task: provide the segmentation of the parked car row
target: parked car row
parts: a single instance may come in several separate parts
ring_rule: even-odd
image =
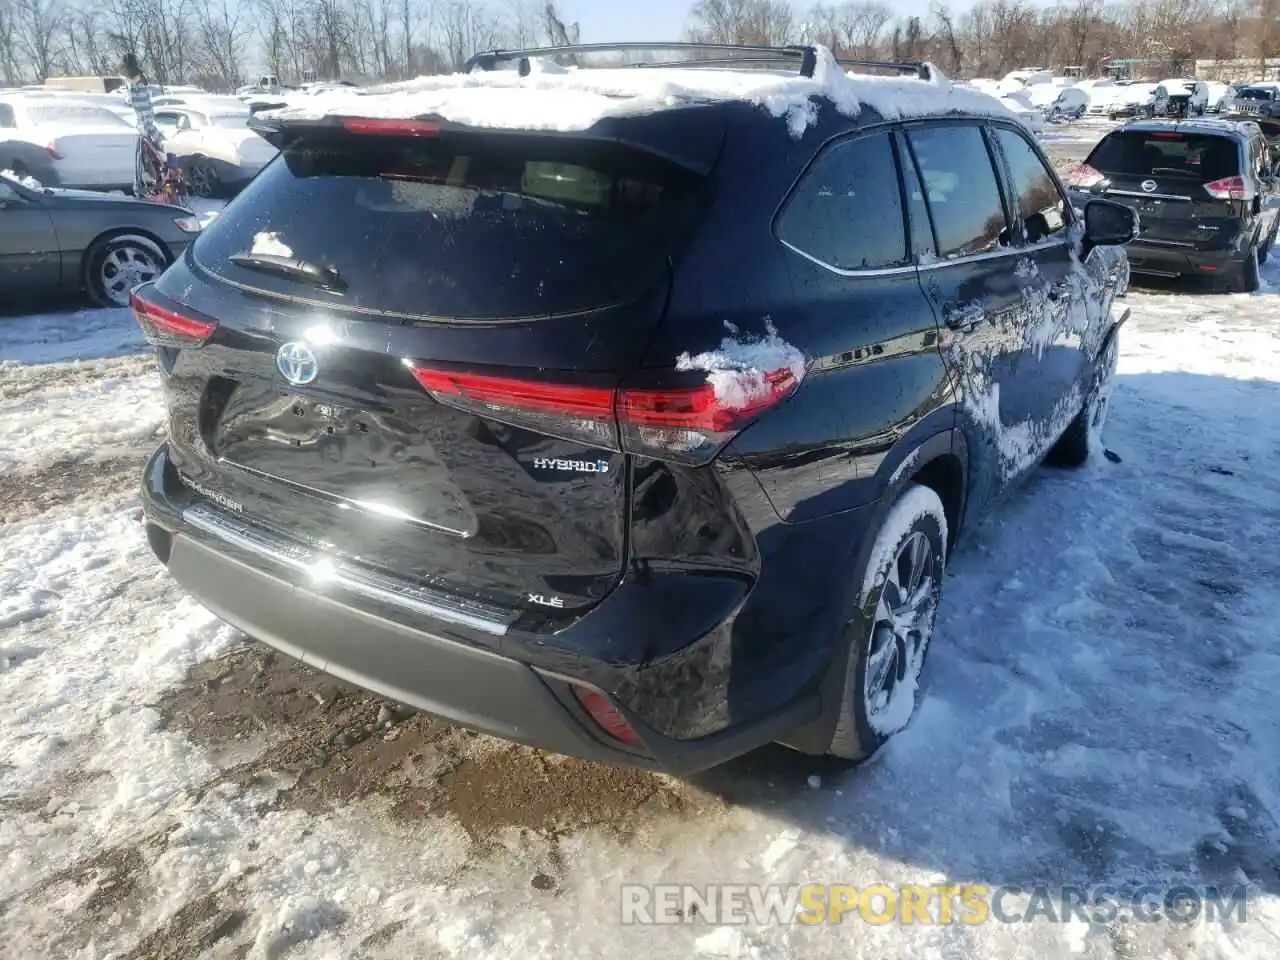
[[[132,190],[137,152],[136,117],[127,99],[117,93],[45,90],[0,91],[0,168],[51,186],[103,190]],[[170,89],[153,97],[156,123],[164,139],[164,147],[185,169],[192,192],[199,196],[223,195],[237,191],[276,155],[276,150],[248,127],[252,109],[239,98],[214,96],[190,87],[190,91]]]

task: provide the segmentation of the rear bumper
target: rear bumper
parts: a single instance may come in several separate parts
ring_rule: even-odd
[[[1210,276],[1226,271],[1240,264],[1241,260],[1240,254],[1232,247],[1209,250],[1134,240],[1127,247],[1130,269],[1131,273],[1170,277],[1191,274]]]
[[[573,696],[572,684],[597,690],[638,689],[687,692],[694,655],[671,666],[682,677],[663,676],[664,664],[620,665],[603,655],[592,670],[580,651],[571,657],[556,649],[555,639],[509,634],[489,649],[455,638],[464,631],[445,623],[436,631],[414,617],[400,618],[330,592],[290,570],[250,556],[182,519],[188,504],[175,495],[166,446],[160,447],[145,469],[142,491],[148,538],[156,555],[189,593],[227,622],[251,636],[311,666],[359,686],[481,732],[563,754],[685,774],[713,766],[774,740],[818,718],[817,692],[761,716],[748,718],[696,740],[665,736],[612,695],[610,699],[644,741],[644,749],[631,749],[613,740],[592,721]],[[714,701],[717,695],[714,677],[703,676],[692,699]],[[545,649],[544,663],[530,663],[509,655],[508,650]],[[606,613],[595,645],[606,651],[613,636]],[[689,638],[688,650],[705,649],[715,632]],[[573,628],[578,635],[593,619],[593,613]]]

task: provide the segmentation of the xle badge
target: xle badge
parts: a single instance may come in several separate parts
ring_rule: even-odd
[[[530,602],[544,606],[556,608],[564,608],[564,599],[558,596],[551,596],[531,593],[527,596]]]

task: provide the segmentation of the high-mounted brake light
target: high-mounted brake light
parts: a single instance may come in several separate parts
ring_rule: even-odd
[[[407,363],[414,379],[438,401],[486,418],[601,447],[694,464],[705,463],[761,413],[786,399],[799,387],[800,379],[789,367],[760,374],[747,390],[740,387],[723,396],[707,381],[687,386],[588,386],[440,370]]]
[[[1171,131],[1157,131],[1149,134],[1150,139],[1161,140],[1179,140],[1183,139],[1182,134]]]
[[[405,119],[385,118],[344,117],[341,122],[344,129],[351,133],[365,135],[406,136],[418,137],[437,136],[440,132],[439,124],[429,121]]]
[[[1205,191],[1213,198],[1227,200],[1247,200],[1252,199],[1252,194],[1242,176],[1233,176],[1212,181],[1204,184]]]
[[[1067,178],[1068,186],[1084,189],[1091,187],[1104,181],[1106,177],[1093,167],[1085,163],[1080,163],[1071,170]]]
[[[145,296],[135,291],[130,298],[132,310],[148,342],[158,346],[198,346],[207,341],[216,328],[216,323],[191,317],[162,306],[145,298]]]

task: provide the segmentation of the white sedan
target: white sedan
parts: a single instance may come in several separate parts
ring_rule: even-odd
[[[250,115],[246,109],[232,110],[217,104],[208,105],[188,103],[183,105],[164,105],[155,110],[156,123],[163,137],[166,151],[178,158],[186,172],[192,193],[199,196],[210,196],[239,189],[276,155],[277,150],[247,126]]]
[[[104,190],[129,190],[133,188],[138,138],[137,130],[120,116],[94,103],[62,97],[33,97],[17,94],[0,98],[0,168],[35,177],[47,186]]]

